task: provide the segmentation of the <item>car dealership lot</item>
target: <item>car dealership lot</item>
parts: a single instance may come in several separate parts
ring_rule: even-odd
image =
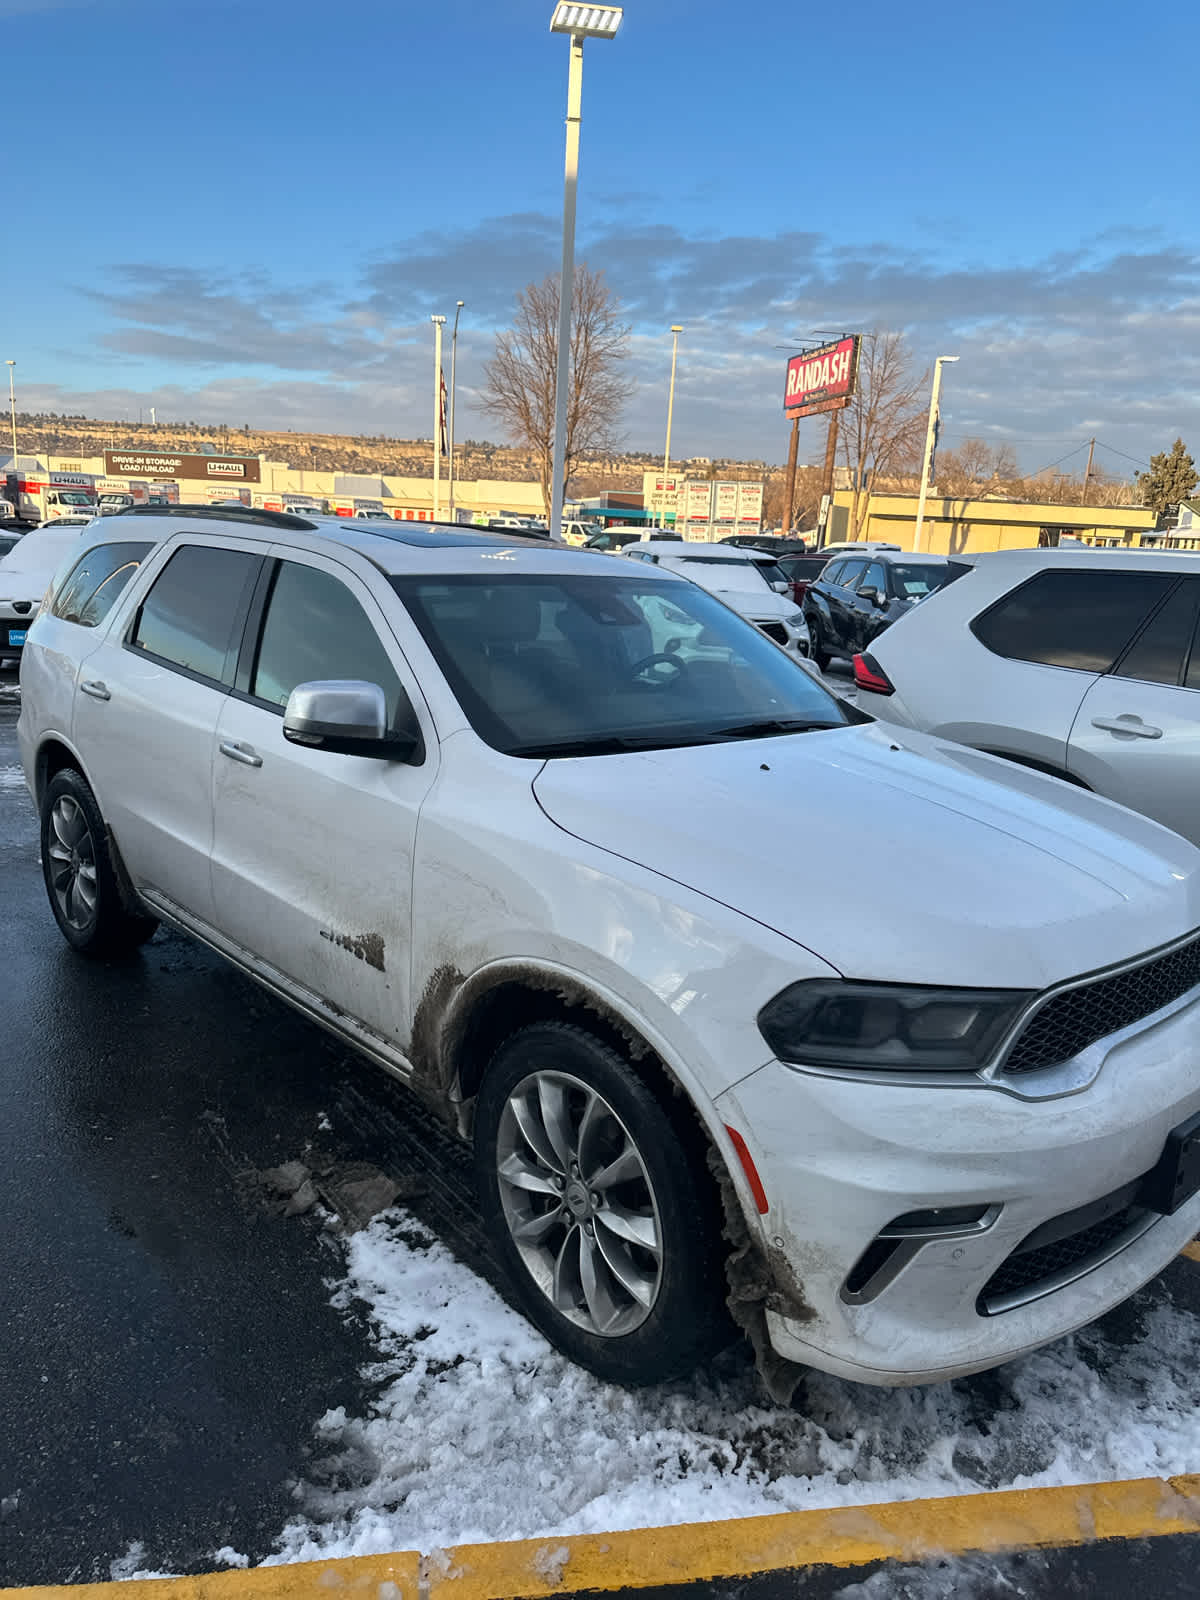
[[[923,1390],[873,1390],[813,1375],[788,1409],[768,1401],[744,1352],[728,1351],[707,1374],[645,1391],[621,1392],[568,1365],[504,1303],[474,1219],[466,1165],[398,1089],[191,943],[162,933],[126,969],[82,964],[61,946],[44,904],[32,807],[17,777],[11,704],[0,706],[0,852],[9,936],[3,1004],[3,1271],[11,1302],[1,1355],[10,1425],[0,1436],[0,1582],[84,1581],[117,1570],[205,1571],[236,1554],[253,1561],[608,1529],[1004,1487],[1195,1471],[1200,1464],[1195,1357],[1200,1266],[1184,1259],[1099,1326],[991,1374]],[[406,1206],[345,1241],[314,1213],[288,1218],[263,1173],[298,1159],[330,1194],[337,1176],[380,1173],[405,1187]]]

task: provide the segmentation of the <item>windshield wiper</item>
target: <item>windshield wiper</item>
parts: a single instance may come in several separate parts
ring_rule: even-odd
[[[762,719],[712,730],[711,737],[731,739],[765,737],[774,735],[833,729],[846,726],[843,721],[804,719]]]
[[[682,734],[669,734],[637,736],[601,736],[591,739],[568,740],[532,743],[508,748],[505,753],[513,756],[546,759],[577,756],[602,755],[681,747],[710,742],[713,736],[709,731],[698,731]]]

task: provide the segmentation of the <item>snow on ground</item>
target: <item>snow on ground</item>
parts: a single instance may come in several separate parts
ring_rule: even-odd
[[[19,765],[0,766],[0,792],[24,790],[26,786],[23,771]]]
[[[571,1365],[423,1227],[401,1211],[391,1211],[348,1240],[348,1277],[335,1289],[336,1306],[367,1305],[381,1358],[365,1375],[375,1394],[364,1416],[329,1411],[316,1428],[321,1471],[295,1490],[300,1513],[281,1534],[275,1563],[417,1548],[427,1552],[456,1543],[612,1530],[1009,1487],[1182,1473],[1200,1469],[1196,1317],[1175,1307],[1161,1281],[1142,1293],[1132,1311],[988,1375],[925,1389],[881,1390],[810,1374],[789,1410],[766,1400],[746,1356],[731,1350],[708,1374],[633,1393],[604,1384]]]

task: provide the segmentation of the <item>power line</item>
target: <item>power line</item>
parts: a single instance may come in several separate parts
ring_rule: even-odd
[[[1031,476],[1037,477],[1040,473],[1049,471],[1083,450],[1088,446],[1089,441],[1085,440],[1061,457],[1045,466],[1038,468]]]
[[[1122,457],[1145,469],[1149,463],[1143,458],[1138,458],[1131,456],[1126,453],[1109,446],[1102,441],[1097,440],[1097,444],[1108,452]]]

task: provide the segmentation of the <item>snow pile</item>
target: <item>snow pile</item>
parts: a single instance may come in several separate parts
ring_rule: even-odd
[[[348,1278],[336,1290],[335,1305],[366,1302],[383,1359],[364,1375],[378,1389],[366,1417],[331,1410],[317,1426],[322,1471],[296,1491],[301,1513],[282,1533],[274,1563],[497,1539],[537,1538],[1038,1484],[1059,1484],[1200,1470],[1196,1318],[1172,1306],[1161,1282],[1144,1291],[1120,1344],[1094,1328],[983,1377],[923,1389],[879,1390],[809,1374],[790,1409],[766,1401],[746,1355],[729,1351],[707,1374],[631,1393],[602,1383],[569,1363],[418,1223],[394,1210],[347,1240]]]
[[[160,1579],[176,1577],[174,1573],[146,1568],[147,1551],[143,1541],[132,1541],[123,1556],[117,1558],[110,1563],[110,1578],[117,1581]]]

